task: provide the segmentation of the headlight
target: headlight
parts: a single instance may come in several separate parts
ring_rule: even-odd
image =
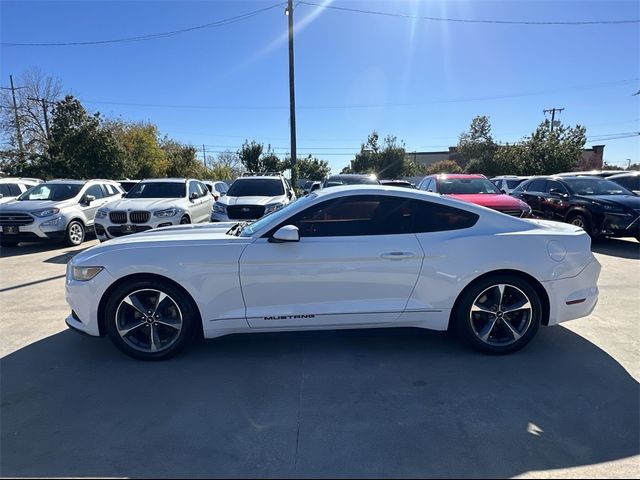
[[[154,212],[154,216],[163,217],[172,217],[178,214],[179,210],[176,208],[171,208],[167,209],[161,210]]]
[[[60,210],[57,208],[49,208],[41,210],[32,212],[30,212],[34,215],[40,218],[46,217],[59,213]]]
[[[99,272],[103,270],[104,267],[88,267],[72,266],[72,276],[73,280],[80,281],[87,281],[93,279]]]
[[[226,209],[227,211],[226,205],[216,202],[213,206],[213,212],[215,213],[226,214]]]
[[[285,205],[282,203],[274,203],[276,204],[271,204],[266,206],[265,209],[265,215],[273,212],[283,207]]]
[[[108,212],[108,210],[106,209],[100,208],[102,209],[98,209],[95,216],[97,218],[104,218],[107,216]]]

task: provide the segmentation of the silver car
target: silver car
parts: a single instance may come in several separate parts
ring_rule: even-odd
[[[124,192],[117,182],[109,180],[53,180],[35,186],[22,194],[12,201],[0,206],[0,245],[4,247],[16,246],[20,242],[47,241],[63,241],[69,246],[79,245],[83,242],[88,231],[93,231],[96,212],[100,207],[120,197]]]

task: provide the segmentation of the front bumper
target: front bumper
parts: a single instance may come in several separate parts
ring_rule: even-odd
[[[95,232],[98,239],[102,241],[149,230],[162,227],[169,226],[179,225],[181,216],[177,215],[176,216],[167,218],[151,217],[149,221],[145,223],[139,223],[113,224],[108,218],[96,219],[95,228]]]
[[[72,280],[67,275],[65,292],[66,296],[66,300],[72,310],[72,314],[66,318],[66,324],[75,330],[91,336],[103,336],[104,332],[101,331],[98,320],[98,313],[100,300],[108,288],[116,279],[105,269],[89,281],[80,281]]]
[[[553,325],[567,321],[576,319],[590,315],[597,304],[599,291],[597,285],[601,269],[600,263],[593,257],[592,261],[577,275],[573,277],[550,281],[542,283],[549,297],[550,306],[549,325]]]
[[[57,241],[65,238],[68,219],[61,215],[56,215],[49,217],[39,218],[32,215],[34,219],[32,223],[25,225],[12,225],[8,222],[4,222],[3,226],[0,229],[0,239],[7,241],[24,242],[51,241]],[[5,233],[5,227],[17,228],[17,233]]]
[[[609,236],[624,237],[640,237],[640,216],[635,216],[632,214],[627,213],[623,214],[611,213],[605,213],[598,228],[600,234]]]

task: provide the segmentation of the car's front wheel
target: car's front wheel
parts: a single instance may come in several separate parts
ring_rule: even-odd
[[[65,244],[69,246],[77,246],[83,243],[85,236],[85,229],[82,223],[76,220],[72,220],[69,224],[66,231],[65,238]]]
[[[177,353],[188,343],[192,336],[199,318],[194,302],[188,295],[168,282],[153,280],[140,280],[119,286],[111,295],[106,304],[105,311],[105,323],[107,334],[115,345],[126,354],[135,358],[145,360],[159,360],[171,357]]]
[[[539,328],[542,316],[542,306],[538,293],[529,282],[515,275],[495,275],[478,281],[465,291],[456,303],[452,320],[457,331],[464,340],[477,350],[490,354],[506,354],[519,350],[532,340]]]

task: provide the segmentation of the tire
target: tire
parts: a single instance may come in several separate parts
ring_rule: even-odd
[[[498,355],[507,354],[520,350],[532,340],[540,326],[542,315],[542,305],[536,289],[527,281],[516,275],[500,274],[480,279],[462,292],[454,307],[452,319],[453,326],[457,334],[472,347],[483,353]],[[505,310],[505,305],[512,310]],[[517,308],[520,304],[524,307]]]
[[[197,324],[201,321],[195,303],[188,295],[168,282],[150,279],[133,281],[115,288],[105,306],[105,325],[107,334],[116,347],[124,353],[134,358],[142,360],[162,360],[174,356],[192,340]],[[159,294],[164,294],[157,306],[156,304]]]
[[[81,222],[77,220],[73,220],[68,224],[66,231],[64,241],[66,246],[77,246],[83,243],[85,238],[86,231],[84,226]]]
[[[186,215],[182,217],[180,221],[180,224],[190,224],[191,222],[190,218]]]
[[[573,214],[568,217],[567,222],[573,225],[583,228],[588,235],[593,236],[593,231],[590,219],[585,216],[585,215],[577,213],[578,214]]]
[[[6,240],[0,240],[0,246],[3,247],[7,248],[10,247],[15,247],[17,246],[19,242],[18,241]]]

